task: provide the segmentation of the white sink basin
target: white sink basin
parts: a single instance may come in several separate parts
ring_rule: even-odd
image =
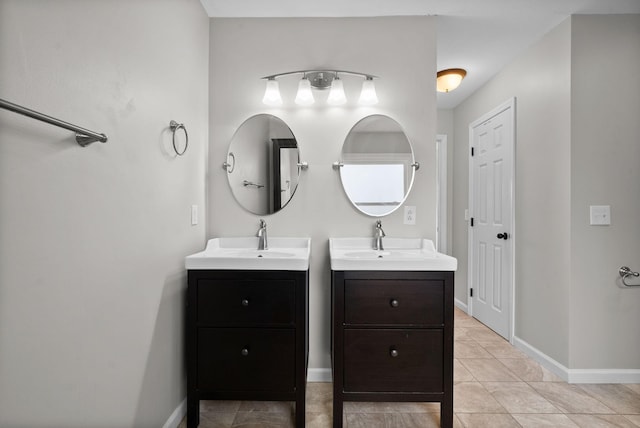
[[[211,269],[220,270],[226,269],[235,270],[283,270],[304,271],[309,269],[310,245],[310,238],[290,238],[268,237],[268,250],[257,250],[258,244],[258,237],[240,237],[236,238],[215,238],[208,241],[204,251],[185,257],[185,268],[195,270]]]
[[[419,271],[455,271],[457,267],[457,260],[450,256],[436,252],[432,240],[417,238],[386,238],[382,239],[384,251],[372,250],[373,238],[330,238],[329,242],[331,265],[331,269],[336,271],[357,270]]]

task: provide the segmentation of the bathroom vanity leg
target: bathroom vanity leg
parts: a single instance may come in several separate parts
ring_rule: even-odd
[[[454,415],[453,406],[453,397],[446,397],[441,403],[441,414],[440,418],[442,423],[440,424],[441,428],[453,428],[453,413]]]
[[[338,406],[336,402],[334,402],[333,413],[333,428],[342,428],[343,426],[343,413],[342,404],[341,402]]]
[[[295,411],[295,426],[298,428],[305,428],[305,405],[306,395],[307,394],[303,393],[298,395],[296,400]]]
[[[334,399],[333,404],[333,428],[342,428],[343,426],[343,401],[339,399],[338,400]]]
[[[196,428],[199,424],[199,400],[195,399],[191,399],[187,398],[187,428]]]

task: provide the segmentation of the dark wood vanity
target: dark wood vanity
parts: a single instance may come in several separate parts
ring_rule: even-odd
[[[297,428],[305,428],[305,397],[308,354],[308,271],[292,271],[188,270],[186,341],[187,353],[187,427],[193,428],[199,425],[199,400],[250,400],[295,401],[295,423]]]
[[[375,402],[441,402],[441,428],[451,428],[453,424],[453,345],[454,271],[332,271],[332,354],[333,376],[333,427],[343,427],[343,402],[348,401]]]

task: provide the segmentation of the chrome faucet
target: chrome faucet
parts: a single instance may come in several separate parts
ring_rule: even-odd
[[[260,227],[258,231],[256,236],[259,238],[258,241],[258,250],[267,250],[268,248],[267,235],[267,227],[266,222],[262,219],[260,219]]]
[[[381,220],[378,220],[375,225],[374,238],[373,249],[376,250],[382,251],[384,250],[382,240],[382,238],[386,236],[386,235],[383,229],[382,230]]]

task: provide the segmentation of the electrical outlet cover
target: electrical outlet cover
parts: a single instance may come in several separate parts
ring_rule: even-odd
[[[404,224],[409,225],[415,225],[416,223],[416,207],[414,206],[404,206]]]

